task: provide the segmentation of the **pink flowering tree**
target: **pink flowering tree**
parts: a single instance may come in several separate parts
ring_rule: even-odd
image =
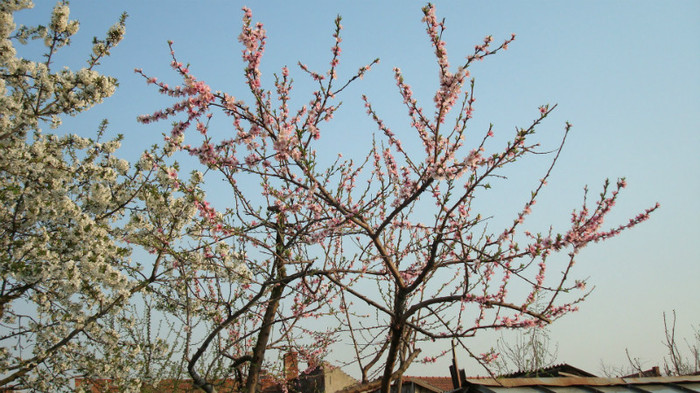
[[[368,142],[367,155],[354,160],[341,158],[326,166],[314,148],[339,105],[337,96],[372,67],[377,59],[339,83],[337,68],[340,56],[340,19],[336,20],[330,68],[318,73],[299,63],[300,68],[318,87],[304,106],[292,109],[289,104],[293,86],[286,67],[275,77],[273,89],[266,89],[260,69],[266,38],[262,25],[252,23],[252,13],[246,8],[239,40],[243,45],[244,77],[252,99],[246,102],[232,94],[216,92],[173,57],[172,66],[184,82],[174,88],[137,70],[162,93],[178,99],[174,105],[139,119],[145,123],[174,118],[174,125],[165,139],[167,148],[193,155],[206,170],[220,174],[230,187],[230,206],[217,208],[202,201],[196,205],[204,218],[202,229],[215,241],[234,238],[247,248],[260,250],[254,259],[249,254],[245,262],[252,273],[249,283],[232,287],[247,304],[232,308],[213,290],[199,300],[228,311],[210,329],[211,338],[227,329],[229,335],[256,338],[230,359],[248,373],[247,390],[253,392],[266,348],[283,348],[269,340],[272,330],[289,339],[284,350],[294,346],[292,325],[304,331],[304,318],[332,313],[345,335],[317,332],[322,337],[343,338],[355,347],[355,363],[361,375],[361,384],[346,390],[359,391],[380,387],[384,393],[414,360],[434,361],[441,353],[420,357],[423,342],[454,340],[484,365],[495,359],[497,353],[473,354],[467,339],[486,329],[534,327],[547,324],[572,311],[586,296],[585,281],[574,279],[573,266],[579,251],[590,243],[608,239],[648,218],[656,205],[623,224],[604,229],[603,223],[626,181],[605,182],[598,200],[587,200],[571,214],[571,227],[531,234],[524,226],[557,161],[571,126],[566,123],[559,146],[551,154],[551,164],[522,200],[522,207],[509,224],[497,230],[488,226],[490,214],[476,210],[474,200],[490,190],[490,180],[503,175],[504,168],[529,155],[540,153],[533,139],[537,127],[556,107],[540,105],[530,125],[518,127],[505,145],[493,146],[494,128],[483,130],[480,138],[466,132],[474,111],[474,79],[470,79],[469,65],[507,48],[514,36],[496,46],[489,35],[457,68],[450,65],[442,35],[444,28],[431,4],[423,8],[427,35],[433,47],[438,71],[437,87],[430,107],[420,105],[398,67],[394,71],[397,87],[421,150],[409,149],[374,110],[369,97],[363,97],[367,111],[380,132]],[[209,121],[214,114],[230,117],[234,125],[230,131],[210,130]],[[244,325],[242,317],[250,309],[260,310],[253,325]],[[201,345],[198,351],[214,350],[208,345]],[[196,369],[189,369],[197,381]]]

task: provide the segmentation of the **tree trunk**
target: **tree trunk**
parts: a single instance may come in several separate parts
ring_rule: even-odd
[[[267,346],[274,321],[285,286],[280,282],[271,289],[270,298],[267,305],[258,337],[253,353],[245,389],[245,393],[255,393],[258,385],[261,368]],[[286,277],[285,261],[284,232],[284,214],[278,213],[277,227],[276,232],[276,244],[274,260],[276,279],[280,280]]]
[[[390,332],[390,344],[387,355],[386,363],[381,385],[381,393],[390,393],[393,370],[397,360],[405,325],[403,318],[403,314],[405,309],[406,298],[401,289],[397,289],[394,305],[394,314],[391,319]]]

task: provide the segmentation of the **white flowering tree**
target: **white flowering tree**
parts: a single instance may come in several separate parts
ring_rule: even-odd
[[[603,229],[603,221],[625,184],[624,178],[611,185],[607,180],[597,201],[587,201],[571,214],[571,226],[560,232],[531,233],[523,227],[558,158],[571,125],[567,124],[548,170],[538,178],[532,191],[524,196],[522,209],[507,226],[495,230],[487,226],[493,213],[475,211],[473,201],[491,188],[489,182],[522,157],[539,153],[534,131],[556,106],[540,105],[532,123],[518,128],[504,146],[492,146],[493,128],[485,129],[480,139],[466,133],[474,108],[474,79],[470,81],[469,64],[507,48],[514,36],[495,47],[489,35],[459,67],[450,66],[442,33],[445,25],[437,20],[432,4],[423,8],[428,36],[434,48],[439,77],[430,113],[419,105],[398,67],[395,71],[396,83],[422,150],[419,154],[405,148],[401,138],[390,130],[365,96],[367,113],[376,122],[380,134],[368,140],[368,155],[353,160],[341,158],[327,166],[314,149],[322,129],[339,107],[338,95],[352,82],[364,75],[376,61],[364,66],[344,83],[338,81],[341,24],[337,18],[329,70],[318,73],[299,63],[300,69],[316,83],[317,89],[300,108],[291,108],[292,82],[286,67],[274,79],[274,87],[267,89],[259,69],[267,37],[262,25],[252,23],[252,12],[246,8],[239,40],[243,45],[244,76],[252,101],[240,100],[241,94],[220,93],[198,78],[173,55],[172,68],[182,77],[183,85],[171,86],[139,70],[149,84],[155,84],[161,93],[177,98],[176,104],[140,118],[145,123],[175,118],[174,125],[165,140],[167,147],[194,155],[207,171],[216,172],[230,184],[230,206],[198,206],[201,214],[222,219],[212,220],[206,230],[220,238],[234,236],[249,247],[265,249],[267,257],[254,264],[262,281],[252,279],[256,289],[248,298],[265,299],[262,326],[274,325],[279,337],[290,336],[288,320],[303,325],[303,317],[333,313],[356,352],[355,363],[361,375],[361,384],[347,391],[361,391],[380,387],[384,393],[418,356],[425,342],[453,339],[484,365],[495,358],[497,353],[472,354],[468,339],[484,329],[540,327],[576,309],[576,304],[586,298],[585,281],[574,279],[572,267],[580,250],[590,243],[607,239],[647,219],[656,205],[616,228]],[[253,392],[262,360],[256,350],[231,356],[227,348],[207,348],[221,353],[247,373],[247,392]],[[210,332],[210,338],[241,321],[241,316],[230,310]],[[209,128],[209,121],[216,112],[231,118],[234,126],[229,132]],[[225,333],[237,340],[248,331],[242,325]],[[220,294],[208,297],[223,311],[229,305]],[[256,335],[258,345],[270,344],[263,332]],[[435,361],[441,352],[422,357],[425,362]],[[284,297],[290,298],[287,307],[277,306]],[[520,294],[509,294],[512,287],[520,287]],[[534,308],[535,299],[543,304]]]
[[[0,204],[0,388],[40,391],[72,390],[72,378],[110,378],[138,385],[138,365],[128,362],[144,345],[118,333],[133,323],[134,317],[121,313],[133,296],[158,279],[162,256],[155,252],[151,260],[134,263],[130,258],[132,238],[152,251],[148,245],[165,237],[148,223],[157,220],[167,222],[173,233],[193,216],[192,204],[168,197],[173,182],[167,175],[168,168],[156,164],[160,155],[153,151],[134,166],[114,155],[121,142],[121,137],[105,140],[106,121],[91,137],[45,132],[42,127],[59,128],[62,116],[74,116],[101,102],[115,92],[116,79],[98,73],[96,67],[123,38],[125,14],[108,30],[105,39],[95,39],[85,68],[75,71],[54,64],[55,54],[69,44],[80,25],[70,18],[67,3],[57,3],[47,26],[15,26],[12,13],[32,6],[31,1],[1,1],[0,6]],[[45,47],[44,58],[34,61],[17,54],[29,40],[42,41]],[[134,212],[149,214],[149,220],[141,223],[130,218]]]

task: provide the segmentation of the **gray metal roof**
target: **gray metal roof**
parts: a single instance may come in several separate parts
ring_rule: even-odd
[[[484,378],[468,378],[466,386],[456,392],[467,393],[568,393],[589,392],[634,392],[638,393],[653,392],[700,392],[700,375],[695,376],[636,378],[609,378],[587,377],[521,378],[506,378],[502,379]]]

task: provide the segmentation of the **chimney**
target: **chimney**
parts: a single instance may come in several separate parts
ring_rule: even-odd
[[[283,359],[284,367],[284,373],[286,381],[292,380],[298,377],[299,372],[298,365],[298,355],[295,351],[290,351],[285,354]]]

